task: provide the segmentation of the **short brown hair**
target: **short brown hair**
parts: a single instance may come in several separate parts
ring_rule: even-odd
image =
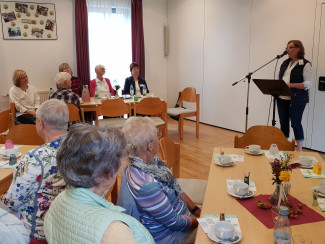
[[[130,72],[132,72],[132,69],[136,67],[138,67],[139,69],[139,67],[138,63],[134,62],[133,61],[130,65]]]
[[[13,83],[16,87],[20,87],[20,80],[24,78],[25,74],[26,76],[27,74],[24,70],[20,70],[18,69],[14,71],[13,76]]]
[[[298,57],[299,59],[304,58],[305,54],[305,49],[301,41],[299,40],[291,40],[286,44],[288,45],[289,43],[293,43],[295,47],[300,48],[300,51],[298,53]]]

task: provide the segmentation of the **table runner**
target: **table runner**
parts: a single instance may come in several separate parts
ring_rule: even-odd
[[[269,229],[273,228],[274,226],[271,209],[264,209],[258,208],[256,203],[259,199],[266,203],[269,203],[270,195],[259,195],[253,198],[245,199],[235,199],[252,214],[262,223]],[[325,217],[319,214],[309,207],[301,202],[297,199],[289,195],[289,200],[292,204],[295,210],[299,204],[303,205],[302,211],[303,213],[302,215],[298,215],[298,219],[290,219],[290,225],[296,225],[310,223],[314,222],[325,221]]]

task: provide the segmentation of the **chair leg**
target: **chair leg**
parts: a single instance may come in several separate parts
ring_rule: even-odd
[[[184,119],[181,115],[179,118],[179,128],[180,140],[183,140],[183,131],[184,123]]]
[[[196,137],[199,137],[199,119],[197,115],[196,118]]]

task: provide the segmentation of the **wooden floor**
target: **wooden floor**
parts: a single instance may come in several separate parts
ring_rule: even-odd
[[[170,119],[168,121],[168,136],[173,140],[180,143],[180,164],[181,162],[180,178],[186,178],[207,179],[213,151],[213,147],[233,147],[234,143],[234,137],[236,134],[243,135],[240,133],[203,124],[200,124],[200,134],[199,138],[196,138],[195,133],[195,122],[187,120],[184,121],[184,139],[179,141],[178,126],[177,121]],[[324,160],[325,160],[325,153],[320,153]],[[304,151],[308,151],[306,148]]]

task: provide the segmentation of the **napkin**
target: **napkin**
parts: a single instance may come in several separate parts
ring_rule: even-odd
[[[220,215],[203,215],[203,218],[197,219],[204,232],[207,234],[209,229],[210,224],[211,225],[215,225],[218,222],[220,221]],[[239,224],[238,217],[235,215],[225,215],[225,221],[227,221],[231,223],[234,227],[237,232],[241,233],[240,225]]]
[[[279,158],[284,157],[284,151],[279,151],[279,153],[277,154],[273,154],[269,152],[271,151],[267,150],[264,150],[265,156],[269,159],[274,159],[276,158],[281,159]]]
[[[233,187],[234,183],[239,182],[245,182],[242,180],[232,180],[228,179],[226,180],[227,184],[227,190],[233,192]],[[249,181],[249,191],[257,192],[255,191],[257,190],[254,182],[254,181]]]
[[[233,162],[244,162],[244,156],[240,155],[230,154],[226,154],[230,156],[231,156]],[[218,161],[218,159],[220,155],[221,154],[214,154],[214,161]]]
[[[2,146],[0,149],[0,154],[4,155],[5,153],[5,149],[6,151],[5,146]],[[13,147],[17,150],[21,148],[23,146],[21,145],[16,145]]]
[[[318,200],[318,204],[322,212],[325,212],[325,198],[319,198],[318,196],[317,202]]]
[[[0,161],[0,168],[2,168],[15,169],[18,164],[19,164],[18,160],[17,159],[17,163],[13,165],[9,165],[9,160],[5,160],[7,161]]]
[[[321,179],[325,179],[325,170],[322,170],[322,174],[320,175],[315,174],[312,169],[300,169],[301,172],[305,178],[312,178]]]

